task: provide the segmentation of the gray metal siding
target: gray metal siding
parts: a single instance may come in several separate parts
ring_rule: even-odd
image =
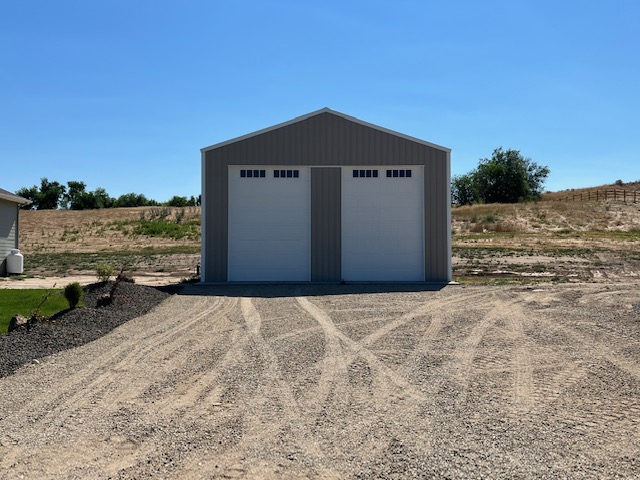
[[[206,205],[203,226],[206,230],[204,247],[206,254],[204,259],[206,282],[227,282],[228,224],[228,171],[227,164],[220,162],[208,162],[206,168],[207,187],[205,199]]]
[[[0,274],[4,275],[6,272],[6,258],[10,253],[12,249],[18,248],[18,238],[17,233],[18,225],[18,207],[16,203],[11,202],[0,199]]]
[[[339,282],[341,278],[341,168],[311,168],[311,282]]]
[[[205,215],[203,228],[205,228],[204,262],[205,282],[227,282],[228,215],[227,194],[228,187],[227,165],[289,165],[312,166],[389,165],[425,165],[425,280],[432,282],[448,281],[448,257],[449,227],[447,223],[447,198],[448,155],[445,151],[363,125],[330,113],[322,113],[296,123],[213,149],[204,152],[204,189]]]
[[[425,206],[424,210],[425,226],[424,238],[425,246],[425,282],[444,282],[449,281],[448,239],[449,233],[447,208],[448,204],[447,191],[448,171],[446,162],[429,162],[425,167],[424,192]]]

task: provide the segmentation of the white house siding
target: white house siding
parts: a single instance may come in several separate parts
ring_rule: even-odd
[[[18,247],[17,239],[18,207],[16,203],[0,199],[0,274],[6,274],[6,257],[10,254],[11,250]]]

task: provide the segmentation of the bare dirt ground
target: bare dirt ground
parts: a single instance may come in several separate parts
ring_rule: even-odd
[[[200,219],[200,207],[173,208],[169,207],[134,207],[91,210],[28,210],[20,212],[20,247],[26,254],[49,253],[86,253],[126,249],[130,251],[139,251],[144,249],[183,246],[199,246],[199,238],[195,239],[186,237],[178,239],[134,234],[134,228],[143,220],[166,218],[175,221],[178,214],[183,222]]]
[[[438,291],[382,286],[289,287],[220,287],[190,286],[149,313],[80,348],[56,354],[0,380],[0,478],[419,478],[639,478],[640,468],[640,284],[446,287]]]
[[[196,266],[200,261],[200,207],[173,208],[167,207],[138,207],[93,210],[48,210],[20,212],[20,249],[24,257],[25,274],[30,277],[52,277],[85,276],[95,274],[95,266],[100,263],[107,263],[118,269],[125,267],[126,271],[146,284],[156,284],[155,280],[167,275],[179,279],[196,274]]]
[[[0,277],[0,289],[41,289],[64,288],[67,284],[77,282],[84,286],[94,283],[98,280],[95,274],[93,275],[77,275],[55,276],[23,278],[18,279],[11,277]],[[153,286],[157,287],[178,284],[185,278],[171,274],[159,273],[151,274],[133,276],[134,282],[140,285]]]
[[[469,282],[479,277],[489,278],[554,281],[628,282],[640,280],[640,204],[611,201],[605,202],[577,202],[543,201],[538,203],[473,205],[453,208],[452,216],[454,276]]]

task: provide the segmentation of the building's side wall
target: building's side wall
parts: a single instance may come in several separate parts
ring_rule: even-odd
[[[303,166],[396,165],[425,165],[425,263],[426,281],[447,281],[449,228],[445,223],[448,202],[446,181],[448,169],[448,152],[356,123],[330,113],[324,113],[290,125],[214,149],[205,152],[204,159],[206,166],[203,170],[204,180],[203,200],[206,204],[204,210],[204,282],[227,282],[228,216],[227,192],[228,186],[227,165],[299,165]]]
[[[203,248],[205,254],[203,259],[204,275],[203,279],[207,282],[227,282],[228,234],[228,164],[224,162],[212,161],[208,160],[206,166],[206,182],[205,189],[206,195],[202,196],[205,203],[203,227],[204,231]]]
[[[339,282],[341,278],[341,168],[311,168],[311,282]]]
[[[439,160],[425,163],[424,188],[424,194],[425,206],[424,210],[425,220],[424,226],[425,262],[425,282],[447,282],[451,280],[450,273],[450,221],[448,213],[450,208],[449,187],[449,167],[447,159]]]
[[[0,199],[0,274],[6,274],[6,258],[10,253],[12,249],[18,248],[18,208],[16,203],[11,202]]]

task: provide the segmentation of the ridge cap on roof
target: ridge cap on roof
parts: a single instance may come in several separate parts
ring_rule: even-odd
[[[275,130],[289,125],[303,121],[323,113],[330,113],[361,125],[421,144],[447,152],[452,149],[439,145],[399,132],[371,123],[361,120],[356,117],[334,110],[328,107],[323,108],[295,117],[290,120],[234,138],[205,147],[201,148],[201,153],[203,153],[234,143]]]

